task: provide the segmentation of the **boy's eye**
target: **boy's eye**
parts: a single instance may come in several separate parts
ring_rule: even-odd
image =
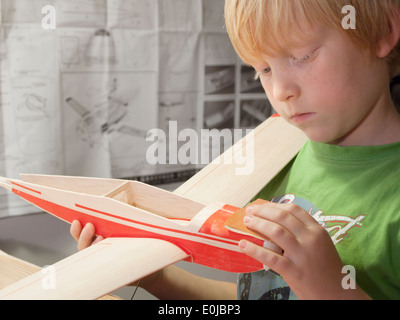
[[[312,59],[315,55],[317,50],[315,50],[309,54],[305,56],[300,58],[294,57],[292,58],[295,63],[303,63],[308,61]]]
[[[271,67],[268,67],[259,72],[256,72],[255,76],[255,80],[259,79],[262,74],[268,74],[272,71]]]
[[[264,74],[267,74],[271,72],[271,67],[268,67],[262,70],[263,75]]]

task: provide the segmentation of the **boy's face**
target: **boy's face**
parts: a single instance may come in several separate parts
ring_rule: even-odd
[[[299,45],[291,48],[287,48],[286,52],[276,56],[263,56],[259,63],[253,65],[259,74],[263,86],[271,103],[279,114],[289,122],[305,132],[312,141],[345,145],[364,145],[374,132],[371,126],[371,117],[373,113],[382,112],[381,108],[386,108],[383,96],[388,84],[387,69],[381,60],[357,48],[343,32],[334,29],[318,28],[309,32],[310,37]]]

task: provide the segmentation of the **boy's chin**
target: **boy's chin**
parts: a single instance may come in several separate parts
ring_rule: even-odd
[[[310,140],[316,143],[333,144],[340,144],[341,139],[330,135],[325,134],[327,133],[309,132],[303,131]]]

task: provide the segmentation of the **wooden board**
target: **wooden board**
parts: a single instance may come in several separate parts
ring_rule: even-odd
[[[254,130],[254,134],[244,138],[180,187],[174,191],[174,193],[206,205],[216,201],[240,207],[244,206],[294,158],[305,143],[307,138],[303,132],[288,123],[280,117],[271,117]],[[244,164],[240,162],[244,157],[248,164],[254,164],[251,171],[243,175],[239,174],[244,168]]]
[[[7,254],[0,250],[0,290],[15,282],[40,270],[40,267],[16,258]]]
[[[9,255],[2,251],[0,251],[0,290],[16,282],[41,270],[41,268],[35,265],[21,259]],[[98,299],[101,300],[121,300],[120,298],[114,295],[106,295]]]
[[[4,278],[7,283],[19,278],[23,278],[0,291],[0,299],[14,300],[35,299],[39,300],[68,299],[96,299],[104,295],[154,272],[161,268],[186,258],[187,254],[174,245],[170,243],[152,239],[145,239],[113,238],[104,240],[61,261],[51,266],[48,272],[36,272],[26,277],[23,277],[34,269],[33,265],[26,267],[17,261],[6,264],[7,272],[10,276]]]

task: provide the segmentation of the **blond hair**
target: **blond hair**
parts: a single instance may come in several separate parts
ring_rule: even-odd
[[[335,27],[345,32],[359,48],[374,51],[380,40],[390,35],[389,17],[394,16],[400,8],[400,0],[226,0],[225,7],[225,13],[226,27],[232,43],[242,60],[249,64],[259,62],[261,54],[274,55],[282,52],[284,47],[294,43],[305,28],[318,26]],[[352,5],[356,11],[356,29],[343,30],[342,23],[345,16],[342,12],[343,6]],[[400,72],[400,44],[398,43],[387,59],[393,76]]]

